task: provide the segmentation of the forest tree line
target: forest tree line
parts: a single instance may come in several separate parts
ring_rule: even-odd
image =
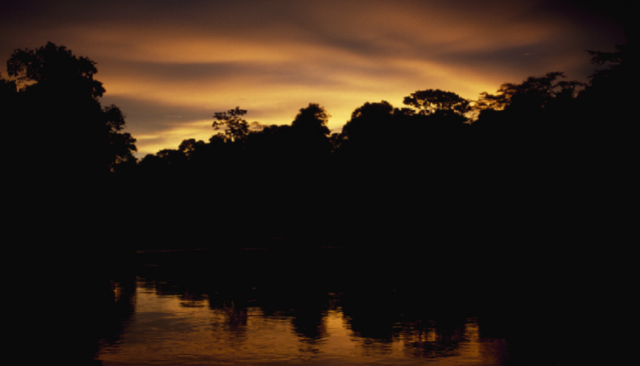
[[[627,174],[633,151],[631,125],[635,93],[632,74],[636,69],[635,44],[630,41],[613,52],[590,52],[594,64],[605,66],[591,74],[588,83],[565,80],[563,72],[552,72],[517,83],[505,83],[494,93],[483,92],[477,101],[466,100],[455,93],[436,89],[419,90],[405,97],[401,108],[384,101],[366,103],[354,110],[341,133],[331,134],[327,124],[330,114],[320,104],[312,103],[301,109],[291,124],[251,127],[240,107],[213,114],[213,134],[209,141],[186,139],[175,149],[165,149],[136,161],[136,139],[124,131],[124,114],[116,105],[102,106],[99,99],[106,89],[93,77],[97,71],[94,60],[73,55],[66,47],[49,43],[34,50],[17,49],[7,63],[9,79],[0,76],[0,107],[13,135],[29,141],[28,146],[15,142],[11,144],[17,176],[106,180],[112,186],[99,188],[112,193],[100,196],[100,206],[136,201],[144,213],[140,225],[140,237],[168,231],[173,236],[193,235],[193,239],[205,236],[213,224],[232,235],[246,232],[269,237],[293,232],[322,235],[328,231],[317,224],[322,212],[331,212],[337,227],[354,227],[353,216],[363,216],[369,224],[393,221],[392,227],[412,225],[408,213],[400,220],[388,212],[402,212],[417,202],[428,211],[440,206],[439,220],[452,222],[460,205],[471,209],[465,215],[481,215],[479,208],[489,204],[483,197],[492,196],[499,205],[521,204],[561,192],[592,179],[609,179]],[[168,226],[152,217],[159,212],[167,213]],[[203,207],[207,215],[182,214]],[[182,207],[192,201],[196,207]],[[365,230],[365,226],[345,231]]]
[[[385,101],[366,103],[354,110],[341,133],[330,134],[327,123],[331,115],[320,104],[312,103],[301,109],[291,124],[262,126],[255,122],[252,129],[243,117],[248,111],[238,108],[215,113],[213,123],[214,135],[207,141],[186,139],[175,149],[166,149],[146,156],[138,162],[132,153],[137,151],[134,137],[122,131],[125,126],[124,115],[116,105],[101,107],[99,99],[106,89],[95,78],[95,62],[85,57],[74,56],[66,47],[50,43],[35,50],[16,50],[6,64],[10,79],[0,78],[2,108],[11,125],[30,130],[29,138],[35,138],[29,151],[47,151],[32,161],[44,160],[41,166],[71,171],[82,169],[98,172],[120,173],[138,171],[144,174],[166,174],[219,168],[227,163],[233,165],[243,160],[294,160],[298,163],[319,163],[332,154],[345,159],[364,159],[388,156],[408,158],[416,154],[429,160],[448,159],[461,155],[467,158],[496,149],[536,150],[537,155],[549,153],[546,147],[559,148],[576,143],[572,137],[598,129],[603,132],[617,128],[631,108],[625,103],[632,93],[629,45],[617,46],[616,52],[591,52],[593,64],[609,66],[592,74],[588,84],[576,81],[566,81],[562,72],[551,72],[539,77],[530,77],[521,83],[505,83],[493,94],[484,91],[476,101],[467,100],[452,92],[430,89],[417,91],[404,98],[402,107],[398,108]]]

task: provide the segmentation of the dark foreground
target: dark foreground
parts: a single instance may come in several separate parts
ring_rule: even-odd
[[[452,253],[404,250],[388,251],[335,248],[252,248],[221,250],[139,251],[93,268],[73,266],[74,275],[37,279],[26,292],[37,294],[42,287],[40,302],[21,305],[22,312],[29,308],[24,329],[18,332],[23,365],[63,360],[70,364],[121,365],[308,364],[397,364],[416,365],[432,361],[439,365],[557,365],[578,364],[592,358],[591,346],[599,343],[594,326],[602,315],[590,312],[595,278],[579,271],[586,268],[555,260],[530,264],[524,260],[508,262],[493,257],[496,253],[452,256]],[[55,281],[56,291],[45,290],[47,281]]]

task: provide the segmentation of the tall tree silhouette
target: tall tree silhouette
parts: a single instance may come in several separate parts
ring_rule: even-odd
[[[131,238],[126,227],[128,210],[133,200],[129,190],[122,190],[128,177],[113,173],[125,165],[134,164],[135,138],[123,131],[125,124],[124,114],[114,105],[103,108],[100,102],[105,90],[101,82],[94,78],[97,71],[95,62],[86,57],[78,57],[65,47],[50,42],[36,49],[15,49],[7,63],[8,73],[17,88],[9,113],[12,118],[9,122],[16,152],[10,157],[17,163],[11,180],[18,182],[19,204],[11,208],[12,216],[19,218],[18,226],[28,224],[15,232],[25,232],[35,227],[35,234],[29,236],[35,247],[28,248],[30,260],[44,273],[54,273],[62,279],[76,277],[79,272],[89,282],[98,277],[104,264],[115,261],[118,251]],[[59,244],[52,245],[46,242],[53,241]]]
[[[324,108],[317,104],[310,103],[308,107],[300,109],[291,126],[291,130],[294,134],[297,147],[296,149],[301,158],[318,158],[325,156],[331,152],[331,143],[329,139],[330,130],[327,126],[329,115]]]
[[[318,135],[322,135],[327,136],[330,132],[327,126],[327,123],[330,116],[323,107],[318,104],[310,103],[308,107],[301,109],[292,123],[292,127],[296,128],[312,130],[316,131]]]
[[[592,57],[592,63],[601,67],[590,76],[590,84],[579,95],[579,109],[577,115],[581,122],[581,140],[588,159],[595,170],[601,170],[605,175],[610,176],[633,174],[628,167],[635,163],[636,147],[635,114],[636,116],[636,95],[634,91],[637,87],[638,53],[637,42],[631,28],[626,28],[627,44],[617,45],[614,52],[588,51]]]
[[[18,49],[14,51],[7,63],[8,74],[15,79],[19,88],[19,99],[15,108],[20,110],[20,125],[19,129],[35,137],[36,142],[31,161],[41,163],[40,168],[51,173],[82,174],[87,173],[102,174],[116,170],[118,164],[136,161],[131,152],[136,151],[135,140],[130,134],[121,132],[125,125],[123,113],[114,104],[103,109],[98,98],[103,96],[105,90],[100,81],[93,79],[97,71],[94,61],[86,57],[77,57],[64,47],[50,42],[34,50]]]
[[[12,80],[7,80],[3,78],[2,74],[0,74],[0,112],[3,117],[3,120],[7,121],[11,123],[16,123],[16,118],[15,114],[19,112],[16,107],[18,92],[16,82]]]
[[[342,148],[343,152],[363,149],[368,150],[383,146],[389,138],[389,134],[387,132],[394,120],[394,109],[392,105],[386,101],[382,101],[379,103],[366,103],[352,112],[351,118],[345,125],[341,134]]]
[[[213,115],[215,120],[211,126],[216,130],[224,129],[225,140],[232,142],[243,142],[249,133],[249,125],[247,121],[241,117],[248,112],[237,107],[226,112],[217,112]]]

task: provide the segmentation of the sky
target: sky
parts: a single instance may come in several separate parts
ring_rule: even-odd
[[[137,139],[138,157],[167,148],[176,148],[186,138],[208,140],[215,132],[212,127],[214,113],[239,107],[248,111],[244,118],[266,125],[291,123],[300,109],[317,102],[330,113],[329,127],[338,133],[354,110],[367,102],[389,101],[394,107],[403,107],[403,98],[418,90],[441,89],[475,101],[481,92],[494,92],[505,82],[520,83],[530,76],[540,76],[553,71],[563,71],[569,80],[585,81],[595,68],[586,50],[613,51],[615,44],[625,43],[622,7],[615,1],[539,0],[321,0],[113,0],[106,2],[87,0],[0,0],[0,73],[7,79],[6,63],[15,49],[35,49],[49,42],[68,47],[76,56],[85,56],[95,61],[98,72],[95,76],[107,89],[101,105],[116,104],[126,115],[126,130]]]

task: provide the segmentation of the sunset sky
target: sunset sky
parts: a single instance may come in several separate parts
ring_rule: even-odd
[[[140,157],[164,148],[175,148],[186,138],[208,139],[214,132],[211,126],[214,113],[240,107],[249,111],[245,119],[266,124],[290,124],[300,108],[314,102],[324,106],[331,116],[329,127],[339,131],[349,118],[352,111],[366,102],[387,101],[400,108],[404,97],[417,90],[442,89],[475,100],[482,91],[495,92],[503,82],[520,82],[529,76],[541,76],[550,71],[563,71],[568,78],[585,81],[594,69],[586,50],[613,51],[615,43],[624,43],[621,6],[615,1],[534,0],[446,0],[233,0],[118,0],[103,2],[88,0],[49,1],[39,0],[2,0],[0,8],[0,73],[7,78],[6,63],[14,49],[35,49],[50,41],[67,47],[77,56],[85,56],[97,62],[97,76],[107,91],[102,99],[102,105],[116,104],[126,115],[127,129],[136,139]]]

